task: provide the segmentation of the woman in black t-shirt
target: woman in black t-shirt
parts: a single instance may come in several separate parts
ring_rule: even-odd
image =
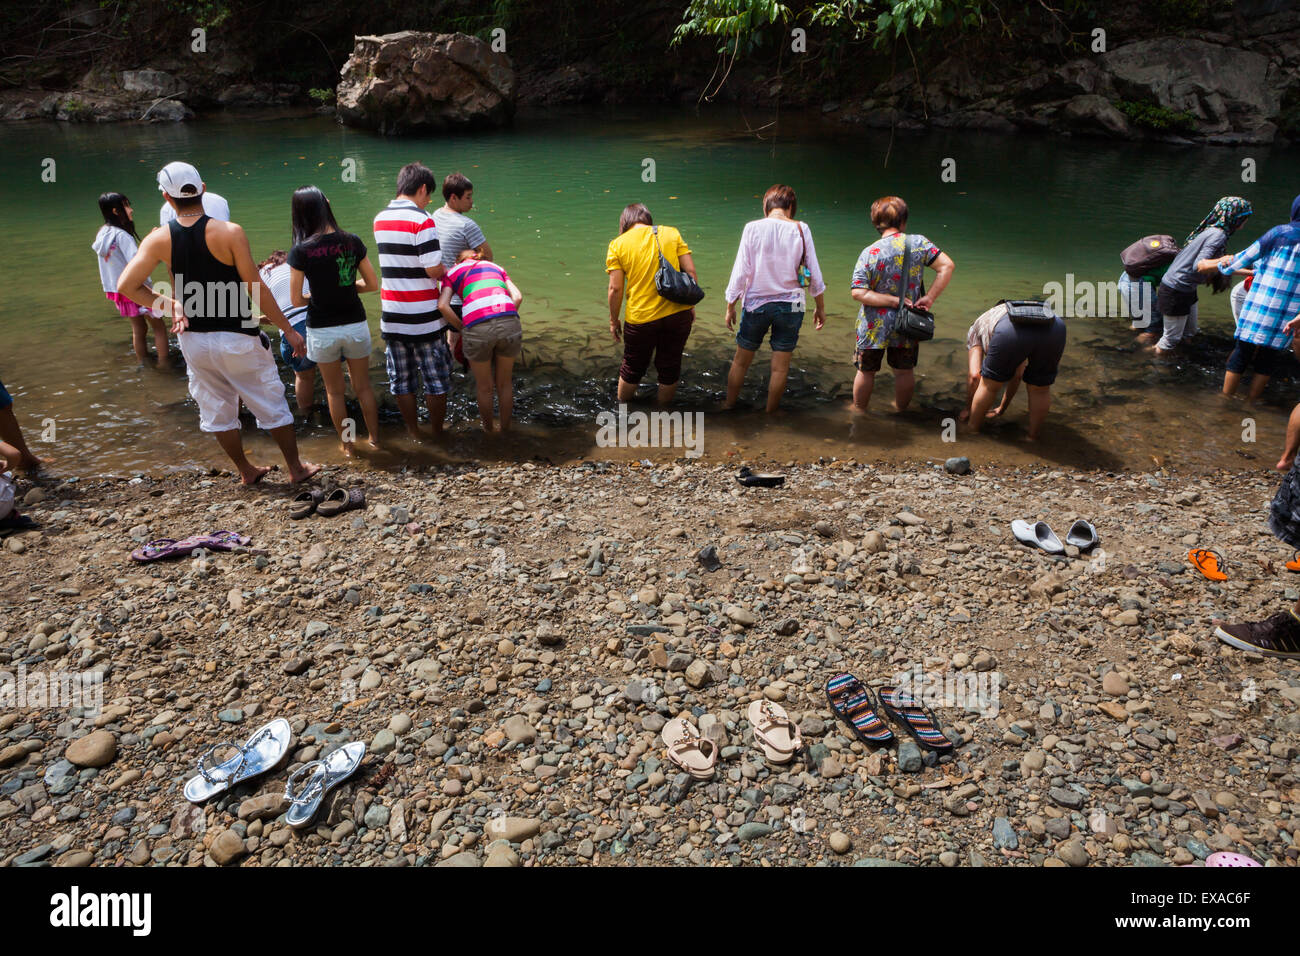
[[[348,418],[343,363],[346,359],[349,375],[368,430],[367,446],[372,450],[379,450],[377,403],[369,375],[369,361],[372,349],[370,330],[359,294],[379,290],[379,281],[368,258],[366,245],[358,236],[339,229],[326,196],[316,186],[304,186],[295,191],[292,201],[292,229],[293,245],[289,253],[291,300],[295,306],[307,306],[307,356],[319,366],[326,391],[331,418],[341,437],[344,455],[352,457],[355,439],[355,422]],[[310,294],[303,294],[304,278],[311,288]]]

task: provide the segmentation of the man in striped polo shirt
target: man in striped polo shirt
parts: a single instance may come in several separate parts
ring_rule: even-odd
[[[446,324],[438,309],[439,281],[445,272],[434,220],[425,210],[438,186],[431,171],[419,162],[408,164],[399,171],[396,198],[374,218],[374,232],[381,269],[381,333],[386,343],[386,362],[390,388],[411,438],[420,439],[416,389],[422,379],[434,439],[442,437],[451,378],[451,356],[446,341]]]

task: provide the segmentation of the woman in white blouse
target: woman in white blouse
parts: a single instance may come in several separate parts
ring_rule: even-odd
[[[810,227],[796,220],[797,202],[794,189],[778,183],[767,190],[763,200],[764,218],[746,223],[726,293],[726,323],[729,330],[736,327],[737,302],[741,303],[740,323],[736,338],[737,348],[728,377],[727,397],[723,408],[734,407],[747,372],[765,336],[770,332],[771,370],[766,411],[775,412],[784,391],[792,355],[806,311],[806,291],[816,300],[815,328],[820,330],[825,323],[824,298],[825,286],[816,256]]]

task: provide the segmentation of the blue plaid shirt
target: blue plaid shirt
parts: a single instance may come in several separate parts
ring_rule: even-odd
[[[1281,331],[1286,322],[1300,316],[1300,243],[1292,244],[1279,243],[1256,269],[1254,279],[1237,320],[1236,338],[1245,342],[1277,349],[1290,348],[1291,336]],[[1231,263],[1220,266],[1220,271],[1226,274],[1251,266],[1261,255],[1260,242],[1256,241],[1236,256]]]

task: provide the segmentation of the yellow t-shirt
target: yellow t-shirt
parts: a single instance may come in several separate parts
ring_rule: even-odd
[[[659,267],[659,249],[673,268],[680,268],[680,257],[691,252],[678,230],[669,226],[658,226],[658,249],[652,228],[638,223],[610,242],[607,253],[606,271],[622,270],[625,276],[626,322],[630,324],[642,324],[660,319],[684,310],[686,307],[662,298],[657,292],[654,279]]]

